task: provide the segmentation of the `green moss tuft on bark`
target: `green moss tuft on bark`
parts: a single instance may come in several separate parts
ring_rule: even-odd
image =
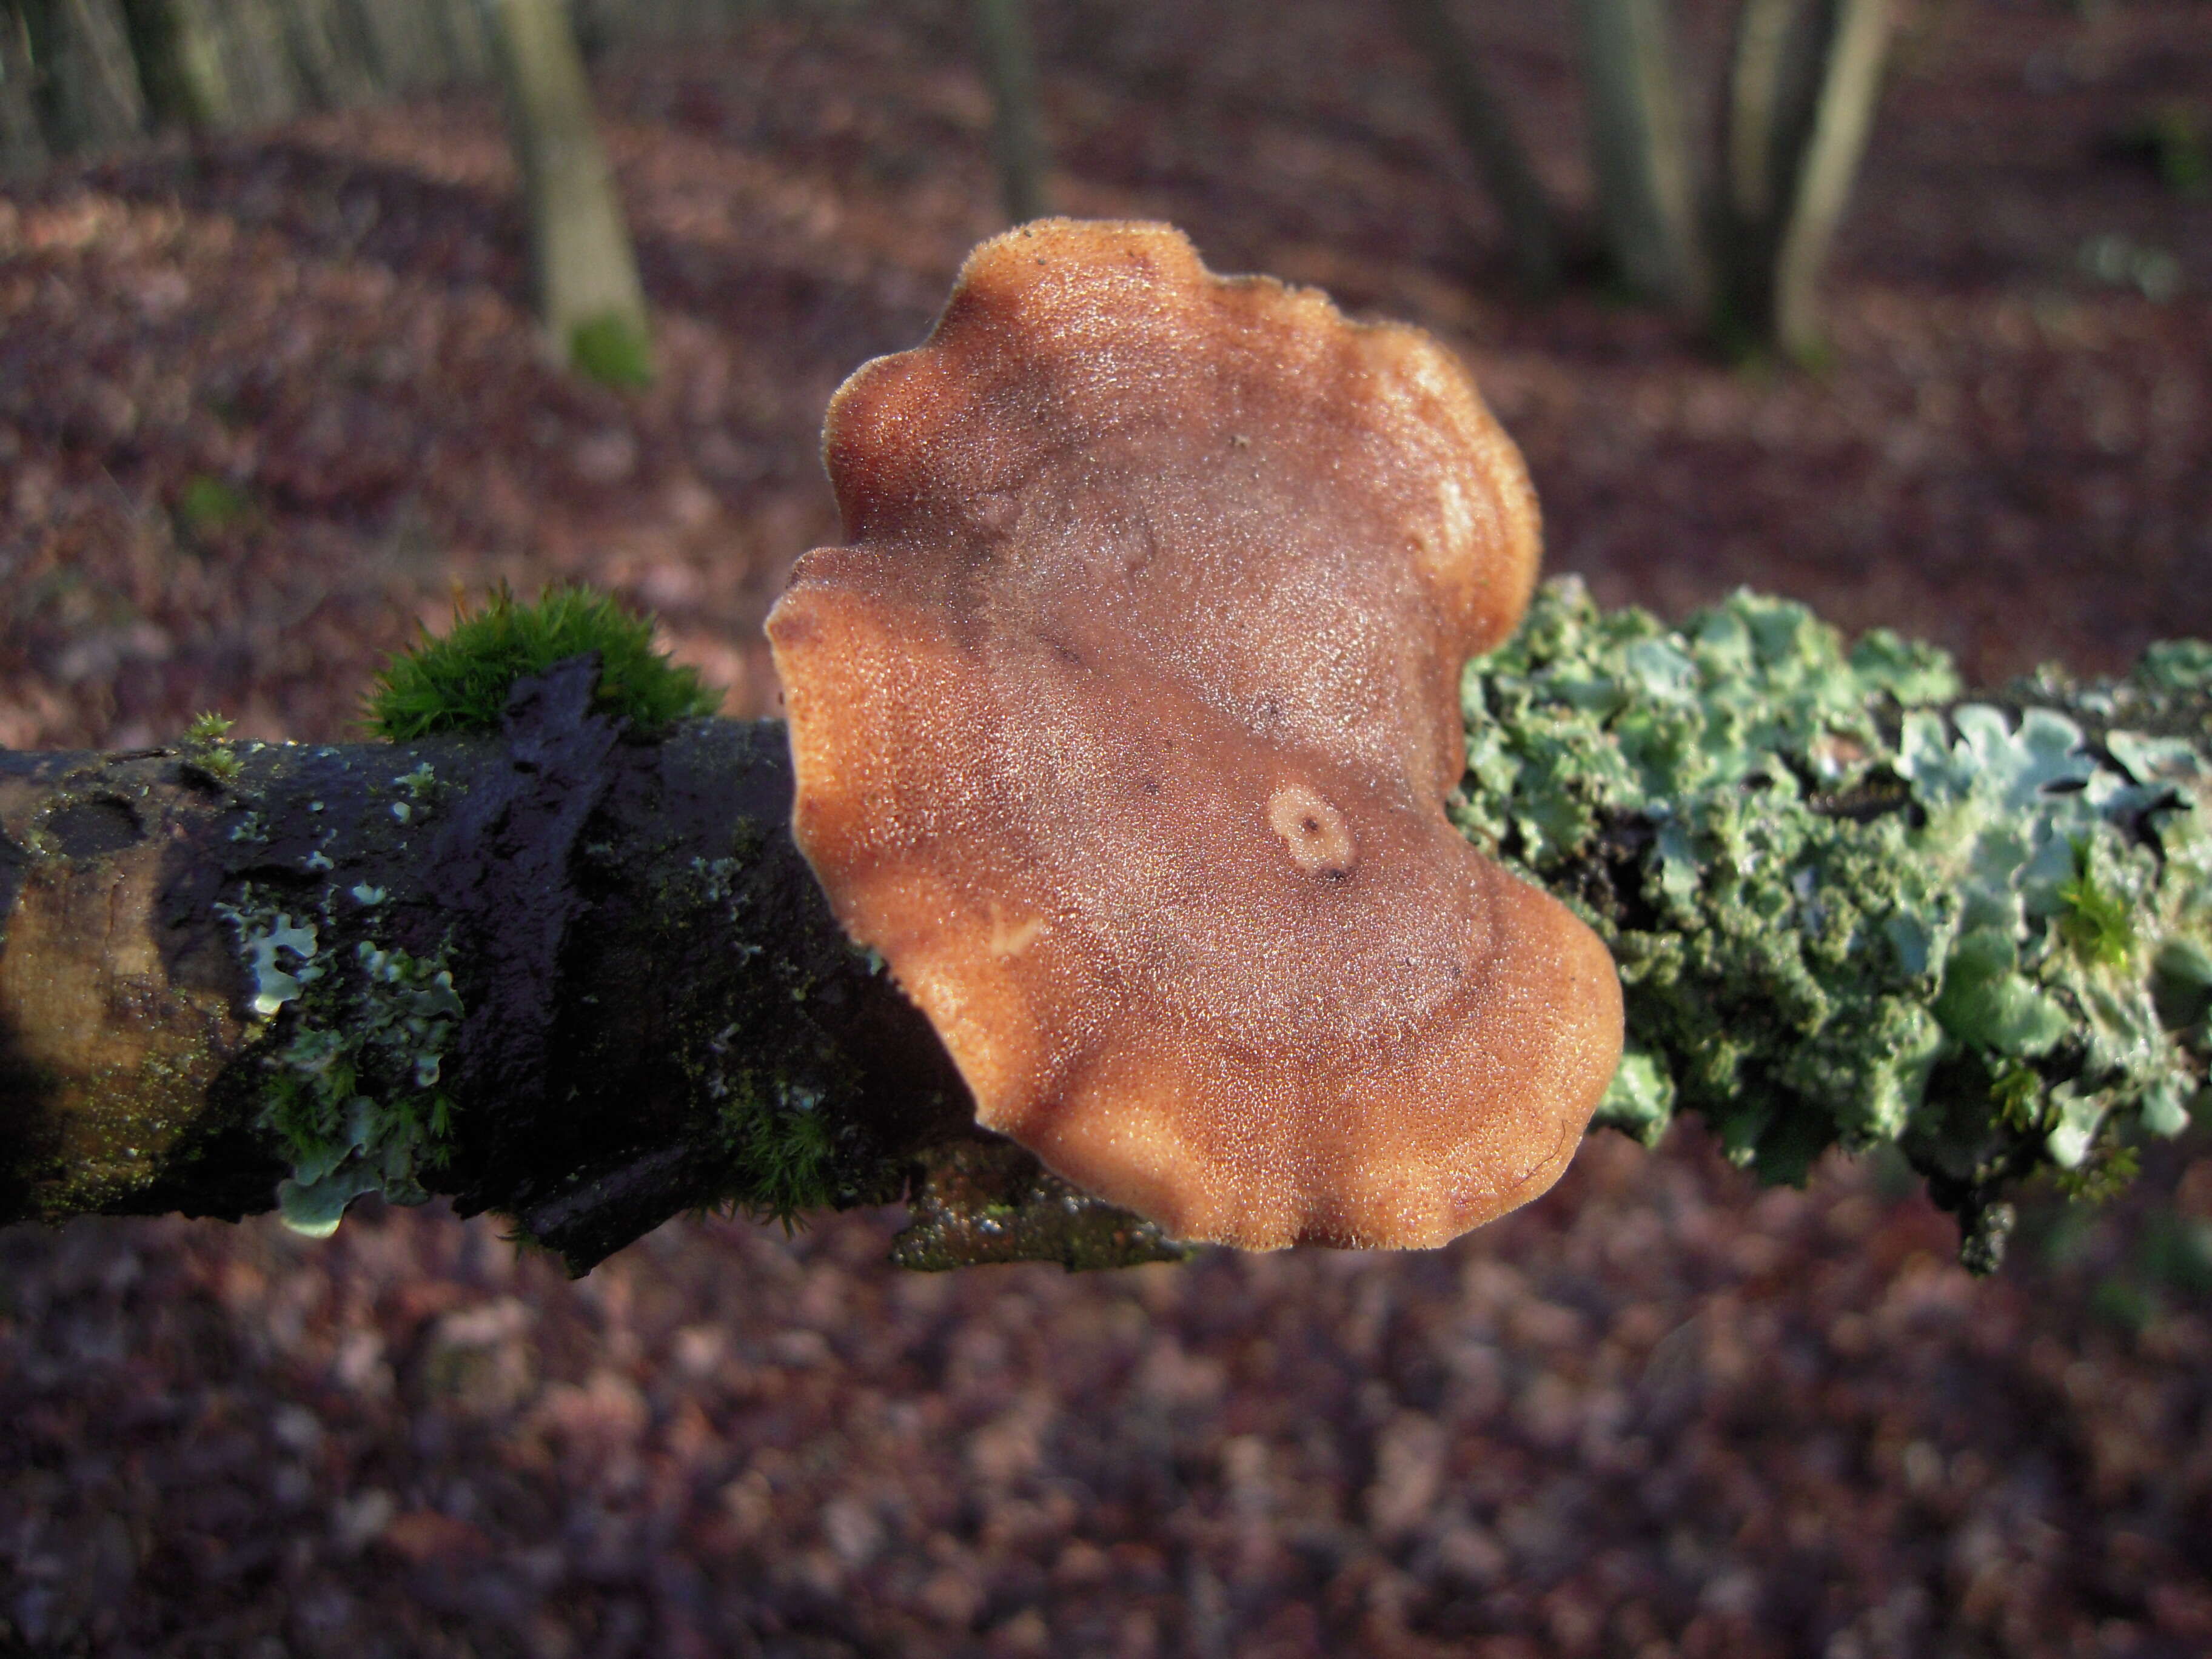
[[[565,583],[550,587],[534,602],[524,605],[503,586],[477,609],[459,603],[445,635],[423,635],[414,647],[393,658],[375,679],[367,702],[366,721],[374,734],[398,742],[447,732],[489,732],[498,729],[514,684],[567,659],[597,652],[600,669],[593,709],[626,719],[641,734],[656,735],[679,720],[715,714],[720,697],[702,684],[696,669],[677,664],[653,645],[653,623],[611,595]]]

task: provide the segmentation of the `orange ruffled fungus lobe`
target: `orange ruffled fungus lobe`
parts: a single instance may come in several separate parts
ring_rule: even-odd
[[[798,781],[796,834],[852,937],[875,948],[935,1026],[973,1092],[978,1121],[1024,1144],[1071,1182],[1155,1219],[1170,1236],[1245,1246],[1435,1246],[1541,1193],[1565,1167],[1616,1065],[1622,1027],[1620,988],[1606,949],[1567,909],[1470,850],[1442,811],[1464,767],[1456,683],[1465,658],[1502,640],[1523,611],[1539,554],[1536,511],[1521,459],[1450,355],[1413,329],[1348,322],[1321,293],[1207,272],[1184,237],[1164,225],[1046,221],[1001,235],[973,253],[929,342],[861,368],[830,405],[824,449],[851,544],[807,554],[768,625],[786,693]]]

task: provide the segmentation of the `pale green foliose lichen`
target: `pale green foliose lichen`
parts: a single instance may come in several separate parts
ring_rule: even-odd
[[[295,924],[289,913],[217,903],[214,909],[233,925],[254,988],[249,1005],[254,1015],[265,1019],[276,1014],[284,1004],[299,997],[306,986],[322,975],[323,969],[314,963],[318,933],[313,924]],[[288,959],[294,964],[290,970],[281,965]],[[245,896],[251,907],[251,890]]]
[[[250,1006],[270,1028],[271,1044],[261,1054],[268,1079],[260,1123],[278,1139],[293,1171],[277,1188],[279,1216],[289,1228],[312,1237],[329,1237],[354,1199],[374,1190],[402,1205],[426,1201],[422,1172],[445,1161],[453,1104],[439,1086],[443,1060],[465,1011],[442,951],[425,958],[366,940],[358,943],[349,970],[322,959],[317,927],[261,903],[248,887],[237,904],[217,907],[233,924],[255,991]]]
[[[1546,586],[1515,641],[1469,667],[1463,686],[1469,770],[1454,817],[1471,841],[1569,899],[1613,949],[1627,996],[1628,1051],[1598,1118],[1651,1143],[1681,1108],[1703,1114],[1732,1157],[1771,1180],[1798,1181],[1824,1148],[1896,1142],[1968,1224],[2039,1164],[2075,1175],[2125,1166],[2132,1138],[2178,1133],[2201,1107],[2212,975],[2212,771],[2198,738],[2144,731],[2212,684],[2212,650],[2185,644],[2157,648],[2132,682],[2056,707],[1960,704],[1958,678],[1942,653],[1879,631],[1850,647],[1801,605],[1742,592],[1674,631],[1638,610],[1601,612],[1571,579]]]

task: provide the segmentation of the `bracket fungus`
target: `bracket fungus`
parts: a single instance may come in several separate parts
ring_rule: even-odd
[[[1182,235],[1165,225],[1042,221],[976,249],[927,343],[863,366],[831,403],[823,447],[849,544],[806,554],[769,621],[799,781],[794,831],[850,936],[874,950],[933,1022],[974,1095],[978,1122],[1025,1145],[1056,1172],[1188,1239],[1240,1245],[1434,1246],[1541,1193],[1564,1168],[1616,1066],[1621,994],[1605,947],[1566,908],[1474,852],[1443,811],[1465,765],[1456,687],[1465,659],[1508,635],[1529,597],[1540,548],[1536,510],[1522,461],[1453,356],[1413,329],[1351,322],[1321,293],[1208,272]]]

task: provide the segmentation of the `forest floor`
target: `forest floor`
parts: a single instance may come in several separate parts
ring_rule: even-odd
[[[854,1214],[799,1236],[717,1218],[673,1223],[572,1286],[483,1220],[368,1208],[319,1245],[260,1224],[96,1223],[0,1235],[0,1653],[215,1656],[1379,1656],[2199,1655],[2212,1650],[2212,1139],[2167,1147],[2112,1212],[2035,1209],[2005,1272],[1978,1284],[1953,1265],[1954,1230],[1887,1165],[1827,1163],[1806,1190],[1759,1191],[1686,1127],[1658,1154],[1598,1139],[1548,1198],[1442,1252],[1392,1258],[1295,1251],[1076,1279],[1040,1267],[902,1277],[883,1263],[896,1214]],[[726,42],[629,52],[599,66],[600,105],[659,323],[660,380],[637,395],[563,383],[538,361],[513,173],[494,103],[472,93],[88,165],[0,192],[0,744],[143,744],[214,706],[258,738],[339,738],[378,660],[465,593],[577,576],[632,596],[744,714],[775,708],[759,623],[796,555],[836,535],[815,439],[828,393],[864,357],[919,340],[967,247],[995,228],[984,89],[949,3],[756,21]],[[1173,218],[1219,270],[1265,269],[1431,329],[1463,353],[1533,465],[1556,570],[1677,617],[1743,582],[1805,599],[1847,630],[1881,623],[1945,644],[1985,684],[2047,659],[2114,672],[2154,637],[2212,633],[2212,31],[2191,0],[2061,6],[1931,0],[1907,7],[1897,74],[1829,287],[1832,359],[1813,376],[1723,362],[1685,327],[1583,286],[1542,307],[1516,300],[1498,234],[1381,5],[1087,0],[1036,10],[1061,204],[1079,214]],[[1586,198],[1563,8],[1521,0],[1468,12],[1559,193]],[[2198,195],[2162,179],[2132,139],[2156,120],[2197,122]],[[1705,108],[1719,10],[1689,7]]]

